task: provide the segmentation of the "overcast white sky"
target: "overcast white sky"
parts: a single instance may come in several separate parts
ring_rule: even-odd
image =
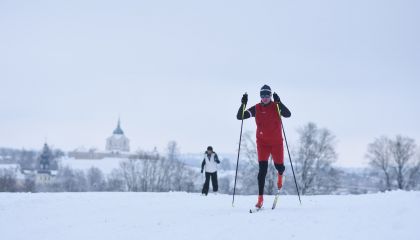
[[[382,135],[394,136],[400,134],[414,138],[420,144],[420,98],[418,93],[420,88],[420,2],[415,0],[373,0],[231,1],[218,0],[206,1],[169,0],[143,1],[128,0],[118,1],[57,1],[14,1],[0,0],[0,146],[7,147],[40,149],[45,139],[56,147],[69,150],[82,146],[104,149],[106,138],[112,134],[120,115],[123,129],[130,139],[132,149],[150,150],[156,145],[162,152],[169,140],[177,140],[182,152],[202,152],[207,145],[213,145],[217,152],[235,153],[239,137],[240,123],[235,117],[243,92],[249,92],[251,104],[259,101],[259,89],[264,84],[270,85],[279,95],[292,112],[292,118],[285,120],[286,132],[291,145],[297,140],[296,130],[311,121],[332,131],[337,136],[338,166],[361,166],[366,164],[365,155],[367,144]],[[255,130],[255,121],[245,121],[245,130]]]

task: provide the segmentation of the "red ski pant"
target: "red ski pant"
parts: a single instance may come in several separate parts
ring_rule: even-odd
[[[285,169],[284,164],[283,145],[282,140],[280,143],[272,144],[262,143],[257,140],[257,148],[259,165],[258,182],[258,189],[259,195],[263,195],[264,191],[265,180],[267,172],[268,166],[268,160],[270,155],[273,157],[274,165],[277,170],[279,175],[282,175]]]
[[[264,143],[257,141],[257,143],[258,161],[268,161],[269,159],[270,153],[273,159],[274,163],[275,164],[284,164],[284,157],[283,140],[279,143],[273,144]]]

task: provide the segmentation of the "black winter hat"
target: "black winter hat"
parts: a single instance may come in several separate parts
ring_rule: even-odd
[[[213,147],[212,146],[208,146],[207,149],[209,151],[213,151]]]
[[[270,86],[266,85],[262,86],[262,87],[260,91],[260,97],[264,97],[271,96],[271,90]]]

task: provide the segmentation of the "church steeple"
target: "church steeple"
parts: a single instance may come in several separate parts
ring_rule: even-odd
[[[118,122],[116,129],[113,131],[113,135],[106,139],[106,150],[114,153],[125,152],[129,152],[129,139],[124,135],[124,131],[121,128],[120,118],[119,117]]]
[[[124,135],[124,133],[120,126],[120,119],[118,119],[118,123],[117,127],[113,132],[113,134],[122,135]]]
[[[46,142],[43,147],[43,149],[40,156],[39,157],[38,173],[50,173],[51,165],[51,161],[53,158],[52,152]]]

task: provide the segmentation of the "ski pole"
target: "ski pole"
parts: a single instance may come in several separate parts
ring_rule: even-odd
[[[287,140],[286,135],[284,128],[284,127],[281,116],[281,113],[278,102],[277,104],[277,108],[280,120],[281,126],[285,140],[288,154],[292,170],[293,175],[296,188],[299,199],[300,204],[302,204],[298,187],[295,175],[293,166],[289,149]]]
[[[241,141],[243,125],[244,115],[246,105],[244,102],[242,105],[242,115],[241,126],[240,135],[238,151],[237,160],[235,176],[234,187],[233,192],[232,207],[234,207],[234,203],[235,195],[236,185],[238,169],[239,158],[241,145]]]

